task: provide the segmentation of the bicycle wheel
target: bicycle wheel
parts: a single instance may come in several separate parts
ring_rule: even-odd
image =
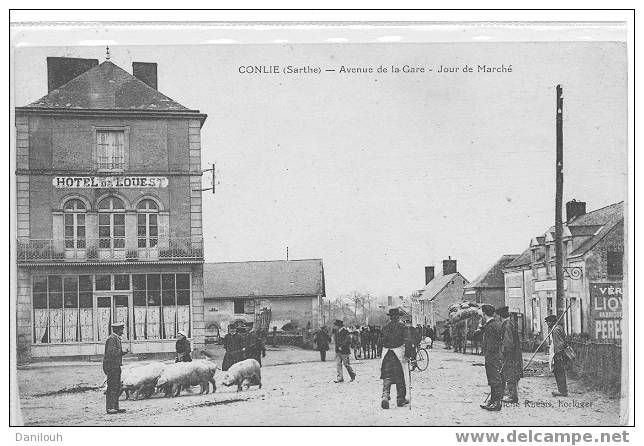
[[[429,364],[429,356],[427,350],[423,348],[422,348],[417,351],[416,356],[416,364],[420,372],[426,370]]]

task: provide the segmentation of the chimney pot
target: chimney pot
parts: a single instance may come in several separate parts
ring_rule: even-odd
[[[567,223],[576,217],[583,216],[586,212],[586,202],[578,201],[574,199],[566,203],[566,221]]]
[[[83,73],[98,65],[98,60],[96,59],[73,58],[65,57],[47,57],[48,93],[62,86]]]
[[[433,279],[435,275],[434,268],[434,266],[426,266],[425,269],[425,285],[429,284]]]
[[[132,68],[133,76],[135,77],[156,90],[158,89],[157,72],[157,63],[137,62],[132,62]]]
[[[452,260],[450,256],[447,260],[443,260],[443,275],[445,275],[452,274],[457,272],[457,262],[456,260]]]

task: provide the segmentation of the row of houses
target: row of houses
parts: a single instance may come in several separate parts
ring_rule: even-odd
[[[186,331],[197,349],[204,346],[207,334],[226,332],[229,323],[239,320],[254,322],[255,314],[270,309],[274,326],[289,322],[316,325],[319,320],[319,303],[325,292],[322,260],[204,264],[202,206],[201,131],[208,115],[184,106],[158,91],[157,63],[133,62],[131,74],[109,60],[109,52],[105,60],[56,57],[47,57],[47,94],[28,105],[15,107],[16,162],[15,206],[16,266],[13,334],[19,363],[40,358],[101,355],[113,321],[125,322],[124,343],[133,354],[174,352],[177,332]]]
[[[522,253],[502,255],[497,261],[470,282],[457,271],[455,259],[444,260],[441,274],[434,276],[434,267],[425,267],[425,287],[412,295],[408,306],[413,322],[433,326],[440,331],[448,319],[448,306],[463,301],[491,304],[496,307],[507,305],[517,320],[520,333],[524,339],[542,338],[547,335],[545,317],[556,312],[555,292],[556,288],[554,226],[532,238]],[[562,320],[567,334],[583,336],[598,340],[621,339],[624,256],[624,202],[615,203],[586,213],[586,203],[573,200],[566,204],[566,221],[563,229],[564,301],[567,312]]]

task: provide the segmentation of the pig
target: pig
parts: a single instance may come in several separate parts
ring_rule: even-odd
[[[261,390],[262,385],[261,380],[261,369],[258,361],[254,359],[247,359],[231,366],[224,376],[222,384],[226,386],[237,385],[237,392],[241,391],[244,386],[247,390],[252,385],[258,385]]]
[[[180,393],[182,388],[189,386],[200,385],[201,389],[200,394],[209,393],[209,383],[213,384],[213,392],[217,391],[214,376],[218,367],[214,362],[204,359],[201,359],[190,362],[181,362],[168,365],[161,374],[157,381],[156,385],[166,390],[166,396],[177,397]]]

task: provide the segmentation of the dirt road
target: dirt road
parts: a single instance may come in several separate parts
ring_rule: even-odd
[[[237,393],[235,387],[223,387],[219,373],[217,393],[207,395],[183,392],[178,398],[164,398],[158,395],[146,400],[121,401],[121,407],[127,410],[125,414],[107,416],[104,411],[105,401],[102,389],[97,389],[104,379],[100,363],[36,364],[18,371],[23,422],[27,425],[327,425],[556,425],[619,425],[619,401],[601,393],[588,391],[575,381],[570,381],[570,397],[558,399],[550,396],[555,386],[553,375],[525,377],[519,384],[520,404],[515,407],[506,407],[499,413],[491,413],[478,408],[488,393],[482,356],[456,354],[439,348],[430,350],[431,364],[425,372],[412,373],[412,409],[394,407],[388,410],[380,409],[381,382],[379,378],[380,360],[358,360],[353,364],[358,376],[355,382],[334,383],[335,365],[332,351],[328,362],[320,362],[316,352],[285,347],[269,350],[266,363],[262,369],[263,387]]]

